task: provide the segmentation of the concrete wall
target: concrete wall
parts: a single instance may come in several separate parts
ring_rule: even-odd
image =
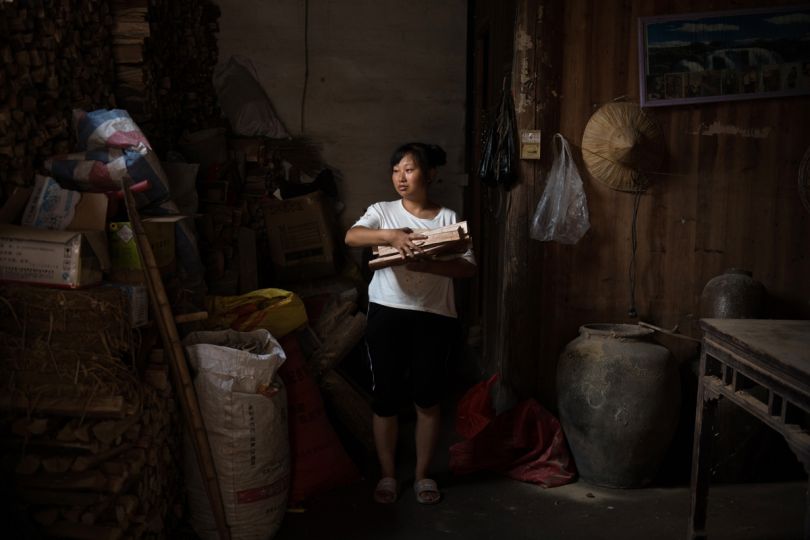
[[[391,185],[388,160],[393,149],[400,144],[414,140],[440,144],[448,153],[448,164],[441,171],[442,181],[432,193],[437,200],[461,212],[462,190],[467,181],[464,168],[466,51],[466,4],[465,0],[309,0],[309,72],[303,134],[322,144],[325,160],[343,173],[341,192],[346,208],[341,217],[342,226],[350,226],[371,202],[397,198]],[[219,41],[220,61],[226,61],[233,53],[250,57],[266,90],[286,127],[295,135],[301,134],[301,108],[305,69],[304,0],[218,0],[222,11]]]

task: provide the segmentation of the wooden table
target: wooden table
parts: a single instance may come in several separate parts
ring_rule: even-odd
[[[706,507],[709,483],[709,464],[713,422],[719,398],[724,397],[764,422],[782,435],[805,468],[810,474],[810,436],[806,419],[810,413],[810,321],[742,319],[703,319],[700,324],[704,333],[699,375],[692,463],[691,494],[691,510],[688,539],[705,539]],[[750,391],[754,386],[767,390],[767,403],[755,398]],[[804,538],[810,540],[810,511],[805,515]]]

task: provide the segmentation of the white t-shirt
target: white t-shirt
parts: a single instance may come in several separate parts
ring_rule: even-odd
[[[375,270],[368,292],[370,302],[396,308],[430,312],[455,318],[456,312],[452,278],[428,273],[410,271],[404,265]],[[398,229],[406,227],[413,229],[433,229],[457,223],[457,216],[453,210],[442,207],[433,219],[424,219],[416,217],[405,209],[401,199],[395,201],[375,203],[368,208],[366,212],[353,226],[361,226],[373,229]],[[462,255],[455,255],[475,264],[475,259],[471,249]]]

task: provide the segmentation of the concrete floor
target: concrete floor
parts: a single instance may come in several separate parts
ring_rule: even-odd
[[[515,540],[597,539],[648,540],[683,540],[686,536],[690,505],[689,486],[619,490],[593,486],[581,481],[557,488],[545,489],[490,473],[457,478],[449,472],[447,448],[456,440],[452,426],[452,415],[446,415],[434,475],[444,495],[443,502],[434,506],[421,506],[416,501],[412,490],[413,462],[412,423],[403,422],[400,439],[399,476],[402,483],[398,501],[392,505],[380,505],[372,501],[372,492],[377,479],[376,466],[370,458],[359,464],[366,471],[365,480],[313,498],[300,510],[288,513],[276,540],[319,538],[334,540],[389,539],[413,539],[428,540],[449,538]],[[802,538],[805,503],[806,482],[713,485],[709,491],[708,531],[710,540],[785,540]]]
[[[379,505],[370,500],[374,482],[369,480],[331,492],[313,500],[303,513],[288,513],[276,540],[323,538],[332,540],[391,539],[414,539],[427,540],[447,538],[517,540],[597,539],[650,540],[682,540],[686,537],[689,508],[689,491],[687,487],[631,490],[613,490],[591,486],[581,482],[546,490],[532,485],[489,475],[460,480],[444,478],[443,486],[444,500],[436,506],[422,506],[417,503],[410,489],[404,489],[397,503],[390,505]],[[714,486],[710,491],[708,522],[709,538],[713,540],[782,540],[802,538],[805,483],[779,483],[770,484]]]

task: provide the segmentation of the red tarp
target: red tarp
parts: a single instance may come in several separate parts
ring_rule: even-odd
[[[454,444],[450,449],[450,468],[453,473],[461,475],[484,470],[499,472],[515,479],[548,487],[558,486],[571,482],[576,475],[576,469],[567,446],[559,421],[535,400],[531,399],[520,402],[513,408],[497,416],[491,403],[490,390],[497,380],[497,374],[488,380],[479,383],[469,390],[458,404],[456,431],[467,440]]]

